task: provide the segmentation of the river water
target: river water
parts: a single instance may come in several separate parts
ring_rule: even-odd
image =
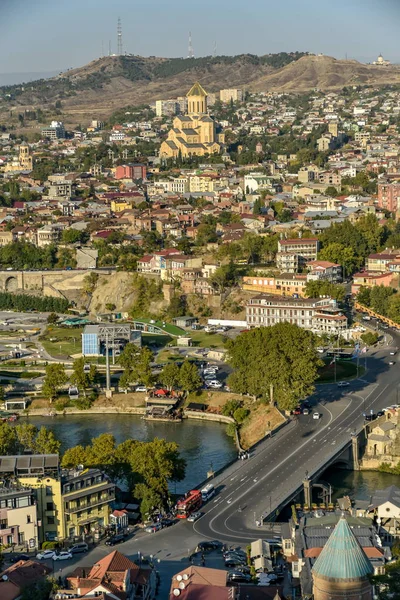
[[[215,471],[222,467],[234,458],[237,452],[233,440],[226,433],[226,425],[207,421],[185,420],[180,423],[152,422],[143,420],[140,416],[135,415],[105,414],[95,414],[91,415],[75,415],[51,417],[29,417],[29,421],[39,428],[43,425],[54,432],[55,436],[61,441],[61,452],[72,446],[80,444],[84,446],[90,444],[92,438],[96,437],[102,433],[112,433],[118,443],[132,438],[141,441],[149,441],[156,437],[178,442],[181,454],[187,461],[186,475],[184,481],[176,483],[176,492],[182,493],[196,486],[207,477],[207,471],[212,467]],[[175,491],[174,483],[172,491]]]
[[[400,487],[400,476],[373,471],[349,471],[330,468],[323,475],[320,479],[332,485],[332,498],[334,500],[347,494],[352,500],[369,500],[376,490],[381,490],[392,485]]]

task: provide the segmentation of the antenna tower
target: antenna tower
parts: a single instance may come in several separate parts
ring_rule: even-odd
[[[122,29],[121,19],[119,16],[118,20],[117,29],[117,54],[122,56],[123,52],[122,31]]]
[[[189,36],[188,51],[188,58],[194,58],[194,52],[192,42],[192,36],[191,32],[189,32]]]
[[[217,42],[215,39],[214,44],[213,55],[214,59],[217,55]]]

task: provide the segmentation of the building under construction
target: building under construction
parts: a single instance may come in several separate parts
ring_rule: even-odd
[[[108,346],[108,354],[114,357],[119,355],[125,347],[127,343],[133,343],[141,348],[141,332],[133,330],[130,324],[120,324],[103,323],[92,325],[86,325],[82,334],[82,354],[85,356],[106,356]]]

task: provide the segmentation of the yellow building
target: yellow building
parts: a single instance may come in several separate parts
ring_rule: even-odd
[[[79,468],[67,471],[60,469],[59,456],[55,454],[48,455],[8,456],[0,456],[0,470],[2,477],[7,477],[16,480],[25,487],[31,488],[35,493],[37,504],[38,534],[39,542],[61,540],[78,536],[83,536],[101,531],[110,524],[110,503],[115,500],[115,485],[98,469],[85,469]]]
[[[112,200],[110,205],[112,213],[117,213],[132,209],[134,204],[134,202],[129,202],[125,200],[120,199],[118,200]]]
[[[187,95],[188,103],[188,109],[187,114],[175,117],[173,124],[173,128],[169,131],[167,139],[161,144],[160,153],[160,157],[171,158],[177,158],[180,153],[183,158],[191,156],[203,156],[207,154],[212,154],[220,152],[221,147],[217,140],[215,124],[214,120],[207,114],[207,94],[199,83],[195,83]]]

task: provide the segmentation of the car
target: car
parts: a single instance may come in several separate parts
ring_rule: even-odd
[[[212,380],[207,382],[207,386],[210,387],[218,389],[222,388],[223,386],[222,382],[221,382],[217,380]]]
[[[395,350],[391,350],[393,351],[390,351],[390,355],[392,356],[396,355],[396,351]]]
[[[247,561],[247,559],[246,555],[238,554],[234,553],[230,553],[223,557],[225,561],[236,560],[240,561],[241,563],[245,565]]]
[[[338,387],[346,387],[350,385],[348,381],[341,381],[337,383]]]
[[[150,533],[154,533],[162,529],[162,524],[158,522],[159,523],[154,523],[150,525],[145,528],[145,532]]]
[[[309,409],[313,408],[312,407],[311,403],[308,401],[304,401],[302,404],[303,407]]]
[[[300,415],[302,412],[302,410],[300,406],[299,406],[295,408],[293,412],[295,416],[296,415]]]
[[[391,366],[395,365],[395,361],[389,361],[389,365]]]
[[[139,385],[135,387],[135,392],[146,392],[147,390],[146,386],[142,385]]]
[[[53,560],[58,561],[71,559],[73,558],[73,554],[70,552],[66,551],[62,551],[54,556]]]
[[[195,512],[191,514],[187,519],[188,522],[194,522],[199,519],[202,515],[202,513],[200,512]]]
[[[303,411],[303,415],[309,415],[309,410],[308,408],[304,408]]]
[[[218,550],[222,549],[223,545],[223,543],[217,540],[208,540],[200,542],[197,546],[196,551],[197,552],[201,552],[199,551],[205,552],[214,550]]]
[[[384,416],[385,412],[384,410],[381,410],[377,412],[376,415],[378,417]]]
[[[52,550],[43,550],[43,551],[38,553],[35,557],[39,560],[52,560],[55,558],[56,554],[56,552]]]
[[[175,522],[175,520],[166,518],[164,520],[163,518],[161,522],[162,528],[171,527]]]
[[[238,572],[233,572],[228,574],[228,579],[232,582],[244,582],[242,583],[250,582],[252,578],[250,574],[246,573]]]
[[[315,420],[319,420],[320,418],[320,413],[316,412],[314,412],[313,415],[313,419]]]
[[[16,555],[12,555],[9,560],[10,560],[11,563],[16,563],[16,562],[29,560],[30,558],[28,555],[24,554],[14,554]]]
[[[117,544],[121,543],[125,541],[126,537],[124,534],[116,534],[106,540],[105,544],[108,546],[113,546]]]
[[[377,417],[377,415],[373,413],[368,414],[364,415],[365,421],[372,421],[376,419]]]
[[[246,564],[246,560],[238,557],[231,557],[227,559],[225,559],[225,566],[228,568],[233,568],[239,565],[243,565]]]
[[[67,550],[73,554],[82,553],[87,552],[89,549],[88,544],[84,542],[79,543],[75,544]]]

